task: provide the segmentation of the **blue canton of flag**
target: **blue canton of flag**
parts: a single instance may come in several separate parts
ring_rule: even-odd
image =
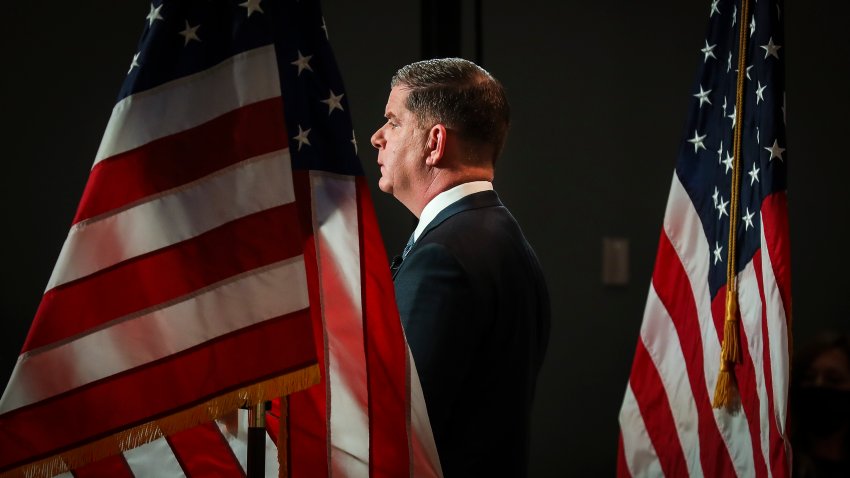
[[[129,70],[128,76],[119,94],[119,100],[136,92],[147,90],[174,79],[203,71],[235,55],[266,45],[274,43],[282,90],[288,135],[293,145],[291,152],[294,169],[323,170],[353,175],[363,175],[343,83],[330,45],[327,28],[318,1],[262,2],[258,0],[244,1],[210,0],[177,2],[153,6]],[[156,34],[160,29],[168,34]]]
[[[701,52],[699,73],[692,89],[693,97],[685,129],[687,138],[682,144],[678,156],[676,170],[699,214],[712,250],[712,266],[709,275],[710,290],[717,291],[726,283],[725,266],[729,235],[729,214],[733,157],[733,130],[736,125],[736,92],[738,47],[738,28],[728,28],[741,20],[734,2],[713,1],[711,24]],[[748,27],[743,110],[741,156],[740,224],[737,231],[739,256],[736,261],[738,273],[746,265],[759,247],[760,207],[765,197],[787,188],[787,165],[786,160],[784,54],[784,31],[781,27],[781,7],[773,2],[763,1],[753,3],[753,14],[746,20]],[[721,5],[727,14],[719,14]]]

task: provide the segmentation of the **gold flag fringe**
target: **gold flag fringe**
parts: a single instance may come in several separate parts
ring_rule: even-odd
[[[320,382],[319,366],[315,364],[305,368],[225,394],[160,419],[146,423],[39,461],[33,462],[0,474],[0,478],[14,477],[37,478],[47,478],[126,451],[153,441],[163,436],[167,436],[203,423],[221,418],[244,406],[251,406],[261,402],[288,395]]]
[[[736,405],[737,387],[733,366],[741,361],[738,315],[736,267],[736,249],[737,225],[739,214],[739,200],[741,149],[741,138],[743,126],[743,104],[746,52],[746,37],[749,0],[742,0],[741,17],[739,32],[739,43],[738,72],[736,88],[736,119],[733,142],[733,160],[729,219],[730,223],[727,260],[727,278],[724,334],[721,348],[720,367],[712,405],[715,408],[724,408],[731,409]]]

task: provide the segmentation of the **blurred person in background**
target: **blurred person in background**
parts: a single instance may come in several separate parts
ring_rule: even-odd
[[[800,478],[850,478],[850,334],[825,333],[799,349],[795,355],[791,381],[791,435],[793,451],[793,476]]]

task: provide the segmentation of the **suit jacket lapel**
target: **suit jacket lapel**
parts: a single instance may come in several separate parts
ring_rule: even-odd
[[[423,231],[413,246],[409,254],[412,254],[425,236],[447,219],[461,212],[476,209],[488,207],[496,207],[503,206],[496,192],[492,190],[488,190],[469,195],[451,204],[438,214]],[[395,278],[402,264],[401,257],[397,256],[392,262],[391,267],[393,280]]]

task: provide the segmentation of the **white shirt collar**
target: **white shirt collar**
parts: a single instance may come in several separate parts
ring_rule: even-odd
[[[488,190],[493,190],[493,186],[491,182],[487,181],[475,181],[461,184],[439,194],[430,201],[424,208],[422,212],[417,226],[414,231],[413,235],[414,241],[418,240],[420,235],[435,217],[447,207],[457,201],[469,195]]]

